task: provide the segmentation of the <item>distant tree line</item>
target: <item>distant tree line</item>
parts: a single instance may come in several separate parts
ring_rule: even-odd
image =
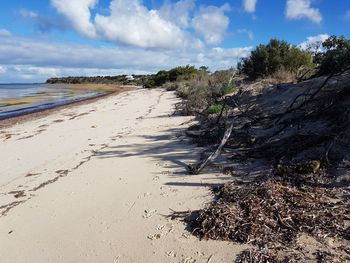
[[[51,78],[46,81],[46,83],[51,84],[56,84],[60,83],[65,84],[106,84],[127,85],[141,85],[144,79],[149,77],[146,75],[118,75],[116,76],[100,76],[88,77],[84,76],[74,77],[70,76],[70,77],[55,78]]]

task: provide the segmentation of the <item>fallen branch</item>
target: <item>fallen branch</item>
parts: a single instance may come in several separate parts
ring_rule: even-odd
[[[234,124],[234,120],[233,119],[230,125],[225,132],[225,133],[221,142],[216,151],[211,154],[204,162],[202,161],[198,162],[197,164],[189,165],[188,166],[188,170],[189,170],[191,174],[198,174],[211,162],[217,158],[220,154],[222,149],[230,137],[233,129]]]

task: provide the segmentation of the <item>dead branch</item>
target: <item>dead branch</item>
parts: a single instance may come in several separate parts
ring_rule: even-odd
[[[220,154],[222,149],[230,137],[233,129],[234,123],[235,118],[231,123],[230,125],[225,132],[225,133],[221,142],[216,151],[211,154],[204,162],[202,161],[198,162],[197,164],[189,165],[188,164],[188,169],[191,173],[192,174],[198,174],[211,162],[217,158]]]

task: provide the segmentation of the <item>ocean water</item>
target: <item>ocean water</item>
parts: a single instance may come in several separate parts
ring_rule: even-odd
[[[91,98],[108,93],[109,91],[80,88],[73,88],[67,85],[37,84],[0,84],[0,120],[43,110],[66,104]]]

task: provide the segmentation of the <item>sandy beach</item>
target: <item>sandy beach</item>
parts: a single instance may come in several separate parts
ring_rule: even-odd
[[[92,102],[54,110],[50,114],[0,129],[0,186],[0,248],[1,262],[185,262],[231,262],[244,247],[227,242],[211,241],[200,241],[186,229],[186,224],[177,219],[172,220],[169,216],[174,211],[196,210],[204,206],[212,197],[208,186],[231,179],[218,174],[187,175],[186,164],[196,161],[200,150],[182,135],[192,118],[173,115],[174,107],[178,100],[173,93],[157,89],[153,90],[135,89],[96,100]]]

